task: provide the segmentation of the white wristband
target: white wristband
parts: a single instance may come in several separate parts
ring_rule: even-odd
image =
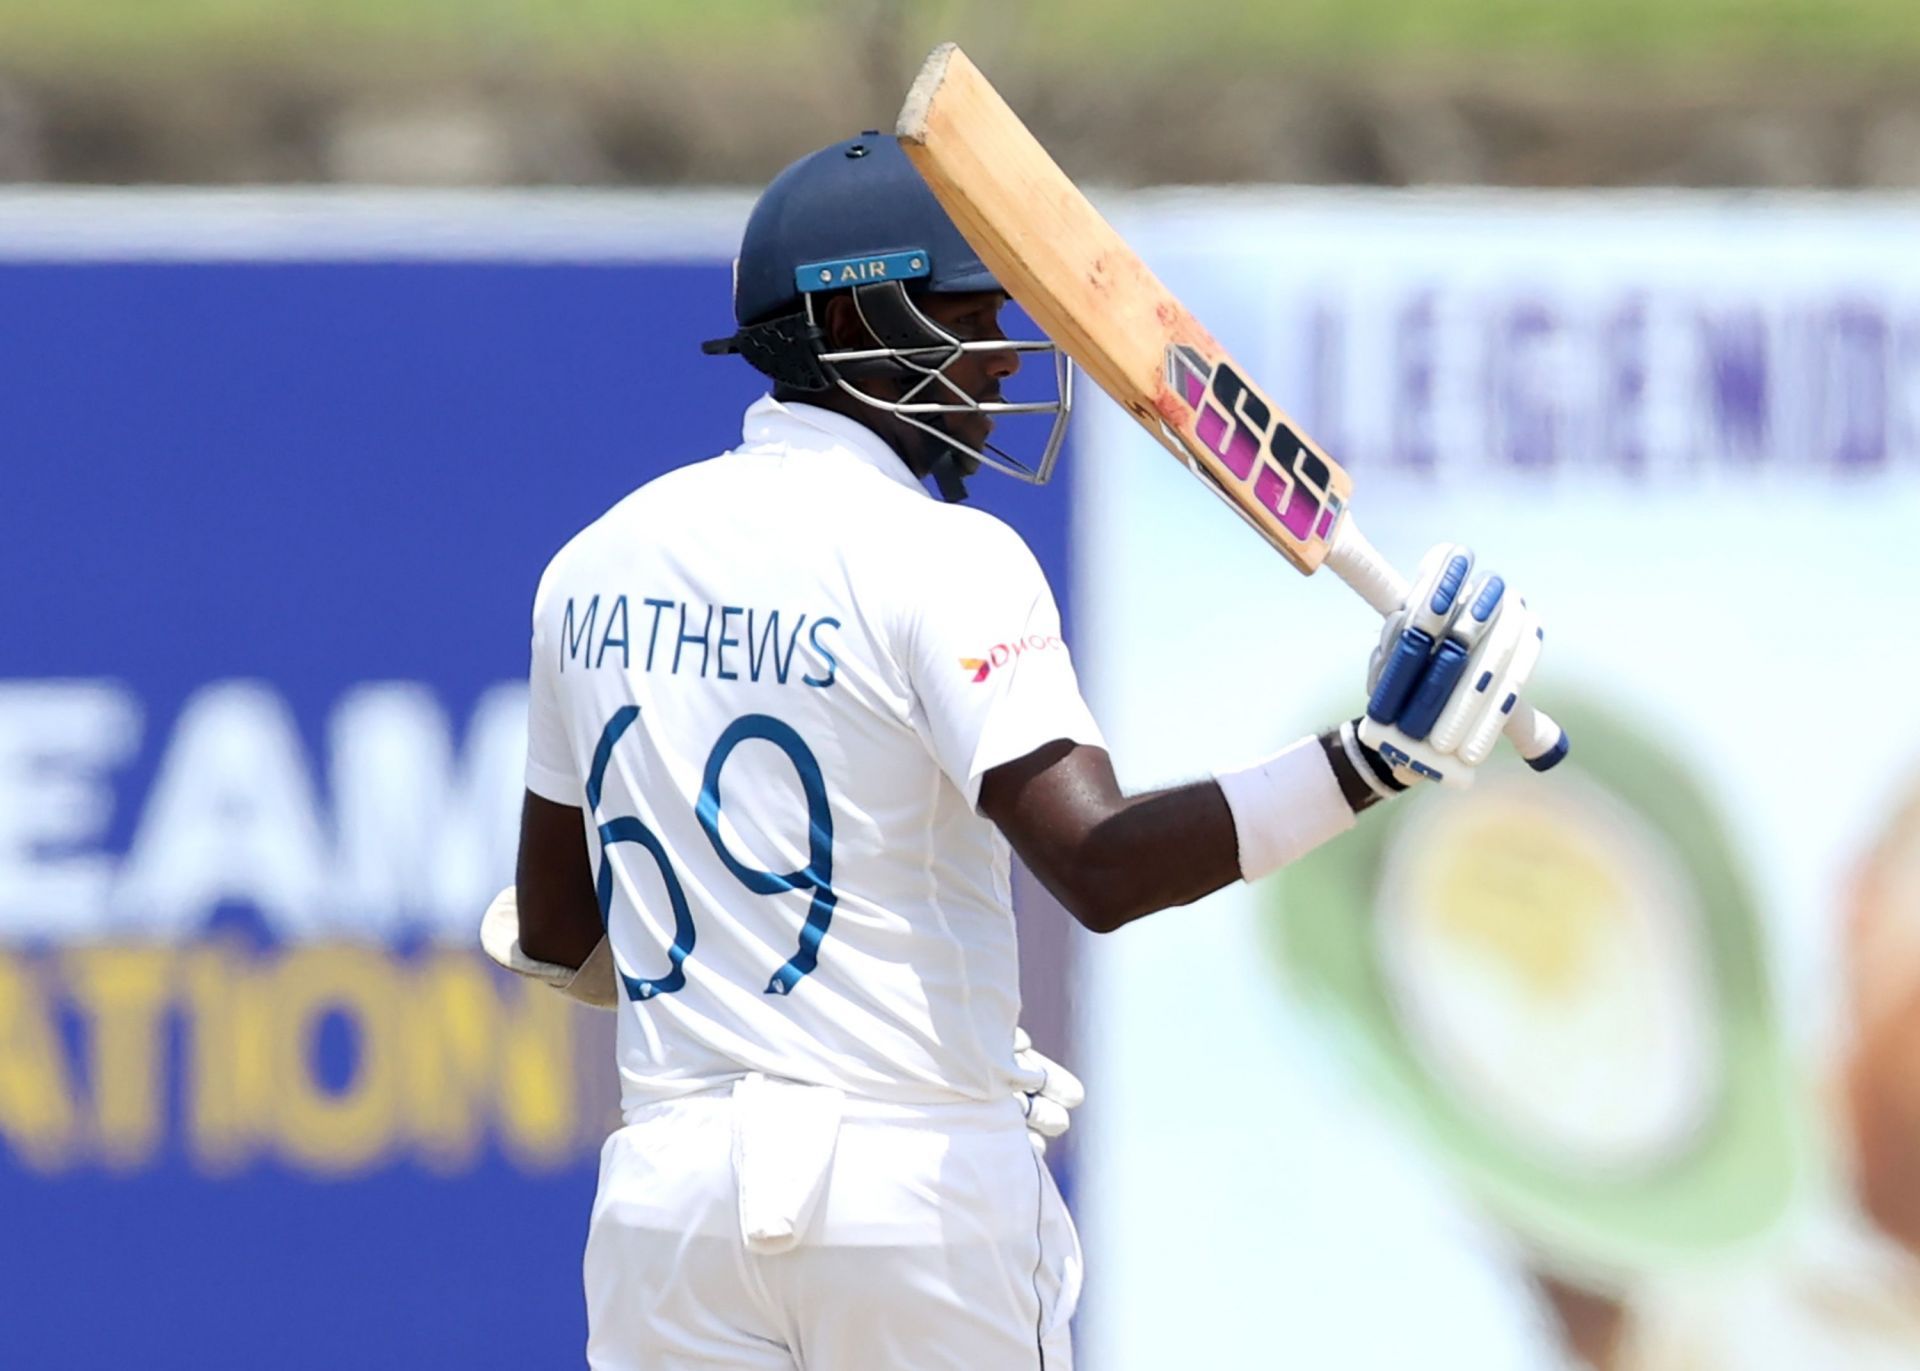
[[[1308,736],[1274,756],[1251,767],[1215,776],[1234,819],[1242,876],[1250,882],[1284,866],[1355,825],[1355,813],[1345,797],[1318,737]]]

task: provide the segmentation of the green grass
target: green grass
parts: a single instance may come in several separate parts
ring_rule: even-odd
[[[1920,57],[1920,6],[1913,0],[1296,0],[1226,8],[1188,36],[1180,31],[1191,8],[1153,4],[1102,5],[1098,0],[1069,0],[1063,5],[1088,32],[1096,31],[1103,11],[1116,17],[1109,40],[1134,51],[1237,50],[1262,61],[1290,61],[1499,57],[1538,57],[1570,62],[1661,62],[1877,65]]]
[[[0,70],[93,66],[192,66],[241,61],[512,66],[530,71],[611,70],[642,76],[658,64],[718,55],[731,64],[811,59],[848,44],[895,62],[945,36],[1032,71],[1179,64],[1196,68],[1286,71],[1317,63],[1548,63],[1553,65],[1814,68],[1866,71],[1920,70],[1920,0],[1219,0],[1209,5],[1146,0],[519,0],[0,0]]]

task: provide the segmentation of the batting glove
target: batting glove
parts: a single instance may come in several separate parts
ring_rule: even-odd
[[[1422,778],[1457,786],[1471,785],[1473,769],[1487,758],[1538,661],[1544,636],[1537,616],[1492,573],[1474,579],[1472,550],[1457,544],[1440,544],[1428,553],[1402,607],[1388,618],[1369,665],[1367,711],[1358,728],[1359,740],[1376,750],[1402,780]]]
[[[1047,1142],[1063,1135],[1070,1126],[1070,1111],[1085,1101],[1084,1085],[1071,1071],[1035,1049],[1025,1029],[1015,1028],[1014,1063],[1024,1073],[1039,1081],[1034,1089],[1021,1091],[1029,1134],[1037,1151],[1044,1152]]]

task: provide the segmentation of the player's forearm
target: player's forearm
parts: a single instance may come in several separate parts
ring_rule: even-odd
[[[1079,907],[1069,906],[1094,931],[1111,931],[1148,914],[1201,899],[1244,875],[1235,820],[1218,782],[1208,781],[1124,798],[1087,833],[1073,859],[1071,879]],[[1356,768],[1331,729],[1317,740],[1347,805],[1357,814],[1381,799]]]
[[[1262,874],[1353,824],[1353,815],[1376,798],[1334,732],[1246,770],[1211,780],[1129,796],[1122,795],[1105,749],[1059,740],[985,774],[979,798],[980,810],[997,824],[1032,872],[1083,925],[1096,932],[1109,932],[1153,912],[1195,901],[1242,877]]]
[[[1095,932],[1109,931],[1154,910],[1195,900],[1238,877],[1233,820],[1218,786],[1210,781],[1131,797],[1122,795],[1106,749],[1061,739],[985,773],[978,806],[1001,830],[1030,870],[1077,920]]]
[[[530,793],[525,794],[516,875],[520,946],[527,956],[558,966],[581,967],[604,933],[580,811]]]
[[[1055,881],[1036,871],[1081,923],[1095,932],[1109,932],[1156,911],[1193,902],[1240,878],[1233,818],[1217,783],[1210,780],[1120,799],[1061,856]]]
[[[523,915],[521,927],[521,946],[528,956],[559,966],[577,968],[584,964],[605,932],[596,922],[588,923],[579,907],[564,911],[536,903],[531,918]]]

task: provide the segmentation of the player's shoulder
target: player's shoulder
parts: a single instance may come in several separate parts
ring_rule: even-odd
[[[902,491],[908,498],[895,517],[873,525],[871,536],[882,546],[887,563],[903,570],[895,585],[896,594],[910,599],[946,590],[976,593],[996,585],[1025,586],[1045,579],[1039,562],[1021,534],[998,516],[972,506],[942,502]]]
[[[913,501],[921,515],[922,530],[955,547],[967,549],[976,554],[1009,557],[1026,562],[1033,562],[1033,555],[1023,537],[1009,524],[994,514],[974,506],[921,498]]]
[[[545,602],[549,588],[573,568],[600,556],[603,549],[615,549],[632,544],[636,529],[656,528],[677,517],[673,510],[691,504],[697,506],[706,499],[713,483],[725,476],[721,457],[712,457],[677,467],[652,478],[635,488],[569,538],[550,559],[541,575],[535,597],[536,611]]]
[[[666,508],[706,499],[714,486],[725,482],[735,475],[735,464],[726,461],[730,454],[724,453],[674,467],[651,478],[622,498],[583,531],[583,535],[613,528],[622,528],[634,520],[655,517]]]

